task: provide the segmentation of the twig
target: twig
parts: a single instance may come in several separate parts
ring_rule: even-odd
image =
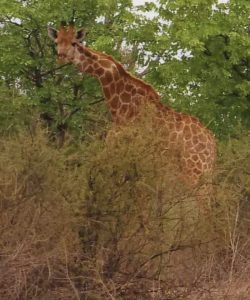
[[[193,248],[198,245],[176,245],[178,246],[173,246],[168,249],[169,250],[162,251],[158,253],[153,255],[140,265],[136,272],[131,276],[130,277],[125,284],[121,287],[118,288],[120,289],[125,287],[133,278],[137,277],[137,276],[146,264],[147,264],[154,259],[169,253],[181,250],[188,249],[193,249]],[[210,240],[206,242],[201,242],[200,241],[199,246],[202,245],[207,244],[213,241],[214,240]]]
[[[90,103],[89,105],[95,105],[96,104],[104,101],[104,98],[100,98],[100,99]]]
[[[229,281],[232,282],[234,267],[237,254],[238,247],[239,241],[239,236],[236,232],[236,231],[238,227],[239,217],[239,213],[240,209],[239,204],[238,205],[235,217],[233,232],[229,231],[230,237],[230,241],[232,252],[232,258],[229,275]]]
[[[108,288],[102,279],[102,278],[99,272],[97,270],[98,279],[100,279],[96,282],[102,283],[101,284],[103,287],[106,293],[110,298],[111,300],[115,300],[114,296],[111,294]]]
[[[65,117],[63,123],[64,121],[64,123],[68,120],[76,113],[82,109],[80,108],[75,108],[75,109],[68,113]]]
[[[80,296],[77,289],[76,288],[73,281],[71,279],[69,275],[68,266],[68,258],[65,242],[64,240],[64,251],[65,255],[66,271],[66,277],[68,280],[75,294],[77,300],[81,300]]]
[[[52,74],[56,71],[61,69],[71,64],[69,63],[65,63],[67,64],[64,64],[58,67],[52,69],[43,73],[41,73],[41,77],[43,77],[47,75]]]
[[[11,20],[11,17],[5,16],[4,17],[0,19],[0,22],[4,22],[7,21],[3,18],[6,18],[8,22],[9,23],[16,26],[20,27],[24,27],[23,26],[20,22],[20,24]]]

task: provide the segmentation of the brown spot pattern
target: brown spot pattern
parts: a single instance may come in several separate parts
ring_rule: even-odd
[[[114,96],[111,101],[110,104],[113,109],[118,109],[120,106],[119,97],[118,96]]]
[[[96,75],[98,76],[102,76],[104,73],[104,69],[102,68],[98,68],[95,72]]]
[[[126,92],[123,92],[120,96],[121,101],[124,103],[129,103],[131,101],[130,98],[130,94]]]
[[[214,137],[210,133],[197,119],[189,115],[177,112],[172,109],[167,107],[160,103],[159,96],[150,85],[148,85],[126,72],[124,68],[111,57],[91,50],[83,46],[77,45],[78,55],[76,64],[82,72],[93,74],[100,79],[103,87],[103,92],[108,103],[114,121],[120,124],[124,123],[137,115],[142,105],[149,102],[154,103],[157,110],[157,115],[155,118],[155,127],[159,133],[163,133],[162,138],[166,143],[164,147],[168,148],[169,144],[175,147],[176,151],[180,151],[182,165],[185,169],[187,173],[181,175],[197,178],[206,170],[211,170],[214,161],[215,149]],[[72,43],[72,39],[75,38],[75,29],[62,27],[58,32],[57,43],[66,44]]]
[[[99,62],[102,67],[106,69],[106,68],[110,68],[111,64],[111,62],[107,60],[100,60]]]

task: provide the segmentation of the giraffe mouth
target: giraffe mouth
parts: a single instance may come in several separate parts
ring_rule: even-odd
[[[57,56],[57,63],[60,64],[68,63],[72,61],[72,59],[66,55],[65,54],[61,54]]]
[[[58,54],[58,58],[61,59],[66,59],[67,58],[66,54]]]

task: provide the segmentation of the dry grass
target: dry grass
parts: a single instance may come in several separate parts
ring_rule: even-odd
[[[221,147],[218,165],[213,181],[214,192],[211,196],[211,211],[207,214],[201,212],[195,196],[195,191],[187,190],[178,180],[179,167],[174,152],[169,151],[167,156],[161,156],[158,150],[160,142],[151,130],[150,122],[142,122],[131,128],[127,127],[115,134],[110,134],[108,143],[94,137],[90,143],[74,148],[70,142],[59,150],[48,144],[46,135],[38,128],[36,134],[21,133],[15,137],[1,139],[0,147],[0,299],[182,299],[248,299],[250,284],[248,277],[249,267],[249,243],[250,159],[249,149],[250,141],[248,136]]]

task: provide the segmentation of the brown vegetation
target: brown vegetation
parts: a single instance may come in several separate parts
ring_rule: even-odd
[[[201,212],[195,196],[195,191],[186,190],[178,180],[178,170],[174,153],[168,153],[167,158],[162,156],[157,151],[158,143],[145,122],[131,128],[126,128],[117,134],[109,136],[109,143],[94,137],[90,143],[74,146],[70,140],[60,151],[49,144],[45,133],[38,128],[33,135],[23,132],[14,137],[1,139],[0,149],[0,299],[182,299],[246,299],[250,293],[250,283],[247,275],[249,271],[249,233],[250,169],[249,136],[242,137],[240,141],[236,141],[221,146],[216,173],[213,179],[213,194],[210,198],[210,213]]]

